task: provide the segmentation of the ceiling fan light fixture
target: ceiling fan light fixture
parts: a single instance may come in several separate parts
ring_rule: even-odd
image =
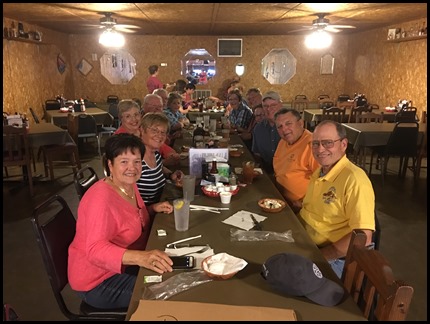
[[[319,29],[306,36],[305,43],[306,46],[310,49],[321,49],[329,47],[332,43],[332,36],[327,32],[321,29]]]
[[[100,44],[106,47],[117,47],[115,48],[123,47],[125,43],[125,39],[123,35],[115,30],[113,29],[107,29],[103,31],[104,32],[100,35],[99,42]]]

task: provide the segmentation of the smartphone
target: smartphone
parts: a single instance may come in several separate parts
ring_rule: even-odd
[[[170,257],[173,262],[172,268],[175,269],[189,269],[194,268],[195,264],[195,260],[193,256],[172,256]]]

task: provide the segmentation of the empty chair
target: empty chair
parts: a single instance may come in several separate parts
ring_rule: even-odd
[[[323,110],[323,111],[321,119],[324,120],[329,119],[334,120],[340,123],[342,123],[345,118],[345,114],[346,108],[332,107],[324,109]]]
[[[304,98],[298,98],[292,101],[292,108],[298,111],[302,114],[305,109],[308,109],[309,102],[308,99]],[[297,95],[296,97],[298,97]]]
[[[26,127],[17,127],[10,125],[3,125],[3,167],[5,167],[6,172],[6,176],[8,176],[7,167],[17,166],[22,168],[23,178],[29,182],[29,187],[30,195],[33,196],[34,195],[32,174],[31,167],[31,155],[27,133]]]
[[[109,111],[108,109],[109,114],[113,116],[114,120],[113,126],[116,128],[119,128],[120,124],[120,122],[118,114],[118,104],[116,103],[111,103],[109,106]]]
[[[351,239],[346,257],[342,278],[343,285],[350,294],[361,310],[366,318],[370,320],[386,321],[405,320],[408,313],[414,290],[411,286],[406,285],[402,280],[396,280],[391,267],[385,257],[377,250],[369,249],[365,248],[366,236],[362,230],[353,230]]]
[[[322,94],[318,96],[317,99],[320,100],[325,99],[329,99],[330,98],[329,95],[326,94]]]
[[[370,162],[369,175],[371,174],[372,170],[373,159],[376,154],[378,156],[381,167],[382,184],[383,184],[389,158],[395,156],[400,158],[398,175],[403,178],[406,173],[409,158],[415,161],[417,150],[419,127],[417,122],[397,122],[386,145],[382,146],[376,146],[371,148],[372,150]],[[415,168],[413,168],[413,169],[415,173]]]
[[[118,104],[119,102],[119,97],[115,95],[108,95],[107,98],[107,103],[111,104],[112,103]]]
[[[69,207],[64,199],[58,195],[54,195],[36,207],[33,212],[31,219],[32,225],[48,276],[54,296],[61,311],[69,320],[125,320],[126,309],[121,309],[107,310],[95,308],[82,301],[80,305],[80,313],[73,312],[67,304],[62,293],[68,284],[68,277],[67,273],[68,265],[68,249],[75,235],[76,229],[76,221]]]
[[[368,105],[366,105],[372,109],[370,110],[379,110],[379,106],[378,104],[368,103]]]
[[[32,107],[29,108],[30,112],[31,113],[35,123],[38,124],[40,123],[38,116],[37,116]]]
[[[337,103],[347,101],[351,99],[349,95],[347,94],[340,94],[337,99]]]
[[[40,151],[43,155],[43,160],[45,175],[47,177],[49,172],[50,179],[53,180],[55,179],[54,174],[54,168],[58,167],[67,168],[72,168],[74,175],[81,167],[78,149],[77,145],[75,143],[69,142],[71,143],[59,144],[44,145],[40,147]]]
[[[356,122],[359,123],[371,123],[369,122],[382,123],[383,121],[383,112],[379,113],[368,112],[364,112],[356,116]]]
[[[50,100],[46,100],[45,103],[45,110],[59,110],[61,106],[60,102],[54,99]]]
[[[103,122],[101,125],[97,125],[98,135],[98,141],[99,155],[101,155],[101,140],[103,135],[108,135],[110,136],[114,134],[117,129],[114,125],[114,118],[110,113],[106,114]]]
[[[370,108],[366,106],[357,106],[350,109],[348,123],[354,123],[358,122],[357,117],[365,112],[371,112],[371,108]]]
[[[80,139],[84,140],[88,140],[88,138],[92,138],[93,136],[96,140],[97,146],[97,150],[98,154],[100,152],[99,141],[97,126],[95,119],[92,115],[87,114],[83,113],[85,114],[79,114],[77,117],[77,133],[78,143]]]
[[[319,108],[324,109],[332,107],[335,105],[334,101],[328,98],[323,98],[318,100]]]
[[[74,183],[76,191],[78,195],[79,200],[81,200],[86,191],[95,183],[99,180],[97,174],[93,168],[87,165],[77,171],[77,172],[74,176]]]
[[[416,115],[417,111],[417,108],[415,107],[408,107],[401,110],[397,113],[395,118],[395,122],[415,122],[417,119]]]
[[[298,94],[300,95],[296,95],[294,99],[295,100],[307,100],[307,96],[306,95]]]

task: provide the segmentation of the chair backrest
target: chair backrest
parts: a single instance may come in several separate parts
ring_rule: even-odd
[[[378,104],[368,103],[368,105],[367,106],[371,108],[373,111],[373,109],[378,110],[379,109],[379,105]]]
[[[364,112],[371,112],[372,109],[367,106],[358,106],[351,108],[351,109],[349,113],[349,118],[348,122],[350,123],[354,123],[358,122],[357,120],[357,116],[361,115]]]
[[[397,113],[395,118],[395,122],[415,122],[416,120],[417,107],[408,107],[401,110]]]
[[[32,113],[32,116],[36,124],[39,124],[40,122],[38,117],[34,111],[32,107],[29,108],[31,115]]]
[[[366,318],[370,320],[386,321],[397,320],[405,320],[408,313],[414,290],[411,286],[406,285],[403,281],[395,279],[392,269],[385,257],[378,250],[368,249],[365,247],[366,235],[362,230],[353,230],[351,239],[346,257],[345,264],[342,276],[343,285],[350,294],[361,310]]]
[[[305,99],[306,100],[307,99],[306,95],[298,94],[300,95],[296,95],[294,99],[295,100],[301,99]]]
[[[318,100],[319,104],[319,108],[324,109],[329,108],[335,106],[335,105],[334,101],[328,98],[323,98]]]
[[[397,122],[393,130],[385,147],[384,151],[385,155],[389,155],[415,157],[417,156],[417,147],[419,131],[419,127],[418,122]]]
[[[87,165],[77,171],[77,172],[74,176],[74,183],[76,191],[78,195],[79,200],[81,200],[86,191],[95,183],[99,180],[97,174],[93,168]]]
[[[299,98],[292,101],[292,108],[300,112],[301,114],[306,109],[308,109],[309,102],[308,100],[303,98]]]
[[[46,100],[45,103],[45,110],[59,110],[61,106],[60,102],[54,99],[50,100]]]
[[[324,109],[323,108],[322,120],[329,119],[334,120],[340,123],[341,123],[344,121],[346,108],[332,107]]]
[[[369,122],[382,123],[383,121],[383,113],[363,112],[362,113],[356,116],[356,122],[359,123],[371,123]]]
[[[325,99],[329,99],[330,98],[329,95],[324,94],[320,94],[322,95],[319,95],[317,99],[320,100]]]
[[[13,166],[17,166],[30,165],[30,152],[27,131],[25,127],[16,127],[12,125],[3,125],[3,167]]]
[[[78,117],[78,137],[87,136],[96,136],[97,134],[97,124],[94,117],[92,115],[86,114],[79,114]]]
[[[115,104],[119,103],[119,97],[115,95],[108,95],[107,98],[107,103],[117,103]]]
[[[111,103],[109,106],[108,112],[113,116],[114,120],[114,127],[118,128],[120,125],[120,123],[118,115],[118,104],[116,103]]]
[[[426,123],[427,119],[427,111],[422,111],[421,118],[420,122],[425,123]]]
[[[337,99],[337,102],[341,102],[346,101],[351,99],[349,95],[347,94],[340,94]]]
[[[31,220],[39,248],[41,252],[46,270],[49,278],[50,284],[58,305],[63,314],[70,320],[123,320],[126,314],[115,314],[109,313],[109,310],[102,310],[94,308],[82,301],[81,308],[85,306],[88,310],[92,309],[94,312],[89,315],[76,314],[70,310],[66,303],[62,293],[68,282],[68,249],[75,235],[76,229],[76,221],[69,207],[64,199],[58,195],[54,195],[43,202],[34,209]]]

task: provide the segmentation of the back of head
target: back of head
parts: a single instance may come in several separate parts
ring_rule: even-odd
[[[150,75],[154,75],[158,70],[158,65],[150,65],[148,68],[148,70],[150,74]]]

